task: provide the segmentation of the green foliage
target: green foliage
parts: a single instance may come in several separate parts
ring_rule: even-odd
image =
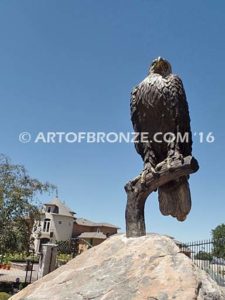
[[[210,253],[202,251],[200,251],[193,257],[196,259],[203,260],[212,261],[213,257]]]
[[[0,300],[7,300],[12,296],[9,294],[4,292],[0,292]]]
[[[27,286],[28,286],[29,283],[21,282],[19,285],[19,290],[21,290],[25,288]]]
[[[57,260],[62,262],[66,263],[70,260],[72,259],[72,254],[64,254],[60,253],[58,254],[57,255]]]
[[[214,256],[225,259],[225,224],[220,224],[222,225],[218,225],[215,229],[212,230],[213,244],[213,256]]]
[[[7,259],[10,262],[26,262],[28,259],[32,261],[37,262],[39,261],[39,257],[38,256],[34,256],[32,255],[28,256],[26,252],[21,252],[23,253],[18,253],[8,254]]]
[[[7,282],[3,281],[0,280],[0,292],[4,292],[8,294],[12,294],[13,293],[13,289],[12,284],[11,282]]]
[[[48,183],[43,183],[30,177],[24,167],[25,166],[11,164],[9,159],[5,155],[0,155],[0,254],[12,253],[16,251],[20,252],[29,250],[30,242],[30,236],[34,222],[39,216],[39,210],[37,198],[36,199],[38,193],[43,193],[51,190],[55,188],[54,186]]]

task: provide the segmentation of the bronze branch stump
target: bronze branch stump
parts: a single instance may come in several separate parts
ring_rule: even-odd
[[[125,186],[125,190],[127,194],[127,201],[125,217],[126,217],[126,233],[127,237],[137,237],[141,236],[146,235],[144,209],[147,198],[152,192],[168,182],[173,181],[188,175],[196,172],[199,168],[197,160],[191,156],[186,156],[182,162],[180,159],[175,159],[171,164],[169,169],[166,160],[158,164],[155,169],[156,169],[158,176],[153,176],[153,173],[148,173],[145,178],[145,183],[142,182],[142,176],[140,175],[127,183]],[[191,197],[187,197],[186,201],[174,203],[173,201],[164,201],[159,199],[160,210],[163,215],[171,215],[181,221],[185,219],[191,208]]]

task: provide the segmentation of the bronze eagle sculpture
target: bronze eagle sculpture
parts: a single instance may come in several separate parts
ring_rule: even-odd
[[[172,74],[172,69],[170,63],[165,59],[160,57],[152,61],[148,76],[134,88],[131,94],[131,118],[134,130],[138,135],[135,145],[137,151],[141,156],[144,162],[144,170],[142,173],[142,179],[144,184],[146,174],[150,172],[157,177],[157,165],[165,160],[169,169],[173,160],[178,159],[182,161],[185,157],[192,154],[192,137],[190,125],[189,109],[184,88],[181,79],[176,75]],[[158,188],[158,195],[161,213],[165,215],[171,215],[181,221],[185,219],[191,208],[191,198],[188,180],[188,176],[182,176],[163,185]],[[143,140],[141,133],[147,133],[147,139]]]

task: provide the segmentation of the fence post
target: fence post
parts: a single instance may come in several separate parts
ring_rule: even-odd
[[[39,263],[38,278],[40,278],[46,275],[56,269],[56,262],[57,250],[57,246],[56,244],[52,244],[48,243],[50,244],[43,244],[42,247],[41,254],[39,259]]]

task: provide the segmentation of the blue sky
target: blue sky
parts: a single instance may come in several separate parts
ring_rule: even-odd
[[[171,62],[174,73],[179,74],[183,81],[188,98],[193,132],[214,132],[215,143],[200,143],[196,135],[194,139],[193,153],[199,161],[200,169],[190,180],[193,206],[190,214],[185,222],[181,223],[170,217],[163,217],[159,211],[156,194],[150,196],[146,204],[146,222],[148,231],[169,234],[183,241],[208,238],[212,229],[225,221],[225,201],[224,178],[225,163],[223,155],[225,149],[224,120],[225,109],[224,98],[225,42],[224,38],[225,24],[224,13],[225,5],[222,0],[215,4],[212,0],[184,1],[166,1],[144,0],[140,1],[70,0],[65,1],[51,0],[20,0],[1,0],[0,5],[0,50],[1,152],[10,156],[13,162],[25,165],[31,176],[57,184],[59,191],[59,195],[78,215],[94,221],[112,222],[125,230],[124,214],[126,202],[126,196],[123,187],[126,182],[137,175],[142,168],[142,162],[132,144],[110,144],[64,143],[48,144],[31,142],[26,144],[19,143],[18,136],[20,132],[29,131],[34,138],[38,132],[57,131],[70,132],[89,131],[122,132],[133,131],[130,120],[129,101],[131,89],[146,76],[150,63],[155,57],[163,56]],[[41,200],[49,202],[49,196],[45,195]]]

